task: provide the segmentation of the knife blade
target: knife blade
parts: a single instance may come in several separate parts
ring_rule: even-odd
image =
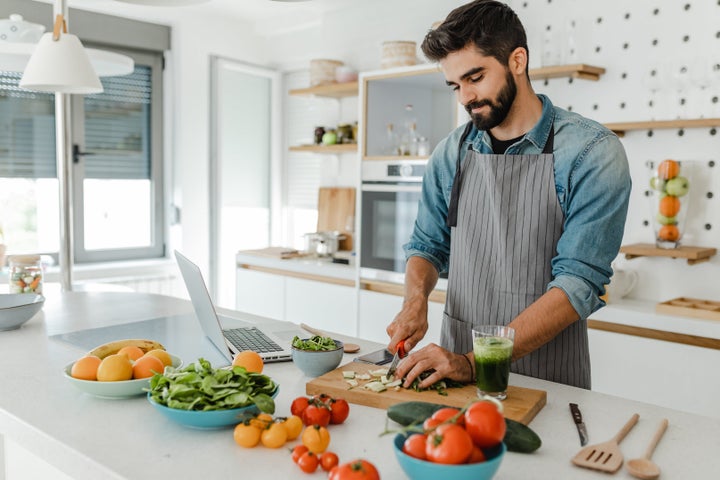
[[[588,437],[587,430],[582,418],[582,415],[577,404],[573,403],[569,403],[569,405],[572,417],[577,428],[580,440],[581,446],[585,446],[588,442]]]
[[[406,356],[406,352],[404,346],[405,340],[401,340],[397,345],[397,349],[395,355],[394,353],[393,359],[388,369],[387,377],[389,380],[393,380],[394,374],[398,365],[400,360]]]

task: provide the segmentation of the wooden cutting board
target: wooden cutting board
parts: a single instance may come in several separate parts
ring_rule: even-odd
[[[360,386],[350,388],[342,374],[342,370],[351,370],[359,374],[382,368],[381,366],[356,362],[351,362],[312,380],[306,384],[306,394],[311,395],[324,393],[334,397],[340,397],[352,403],[377,408],[385,409],[394,404],[407,401],[422,401],[460,407],[467,405],[472,400],[477,399],[476,386],[470,385],[460,388],[453,388],[447,389],[447,396],[440,395],[434,390],[418,392],[402,388],[398,390],[391,388],[379,393],[364,389],[362,385],[365,381],[359,380]],[[547,391],[532,389],[516,386],[508,386],[508,397],[503,402],[505,416],[527,425],[545,405],[547,400]]]
[[[319,189],[318,202],[318,214],[317,231],[338,231],[345,234],[347,237],[339,242],[339,250],[352,250],[353,246],[352,233],[348,232],[348,225],[354,225],[355,213],[355,188],[335,187],[323,187]]]

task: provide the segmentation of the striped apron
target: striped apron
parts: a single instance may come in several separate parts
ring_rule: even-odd
[[[459,159],[452,191],[448,223],[451,228],[451,244],[447,296],[441,334],[441,345],[457,354],[472,351],[472,326],[485,324],[506,325],[543,294],[552,278],[551,261],[556,254],[556,246],[562,232],[564,216],[558,201],[554,180],[553,147],[554,133],[552,128],[542,154],[513,155],[480,154],[469,148],[461,167]],[[577,320],[552,340],[535,351],[514,362],[511,367],[511,372],[584,388],[590,389],[590,366],[586,322]],[[464,139],[470,131],[469,125],[460,143],[461,153]]]

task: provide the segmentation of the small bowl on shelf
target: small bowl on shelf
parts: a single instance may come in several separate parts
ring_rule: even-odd
[[[501,442],[498,446],[482,450],[486,457],[486,461],[478,463],[453,465],[436,463],[415,458],[401,451],[407,435],[401,433],[395,436],[393,443],[393,449],[396,457],[402,469],[411,480],[434,480],[444,478],[456,480],[491,480],[497,472],[506,451],[505,444]]]
[[[22,293],[24,294],[4,294],[0,295],[0,331],[4,331],[17,329],[32,318],[36,313],[42,309],[45,299],[42,295]]]
[[[147,397],[150,404],[158,411],[170,420],[187,427],[198,429],[218,429],[237,425],[245,415],[252,415],[260,412],[258,408],[253,404],[239,408],[220,410],[209,410],[205,411],[176,409],[161,404],[152,399],[151,395],[149,392]],[[273,399],[278,395],[279,389],[279,384],[271,396]]]
[[[292,346],[292,356],[293,362],[307,377],[318,377],[337,368],[342,360],[344,352],[344,345],[342,341],[334,340],[336,348],[331,350],[303,350]],[[309,339],[302,339],[304,341]]]

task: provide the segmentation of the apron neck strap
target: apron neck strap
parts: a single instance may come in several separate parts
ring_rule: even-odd
[[[473,124],[470,120],[466,125],[459,141],[458,154],[456,165],[456,169],[452,187],[447,219],[446,220],[446,227],[457,227],[457,219],[460,189],[462,181],[462,175],[461,162],[464,156],[465,149],[462,147],[465,141],[471,132]],[[554,125],[551,125],[548,137],[545,145],[541,154],[552,154],[554,146]]]

